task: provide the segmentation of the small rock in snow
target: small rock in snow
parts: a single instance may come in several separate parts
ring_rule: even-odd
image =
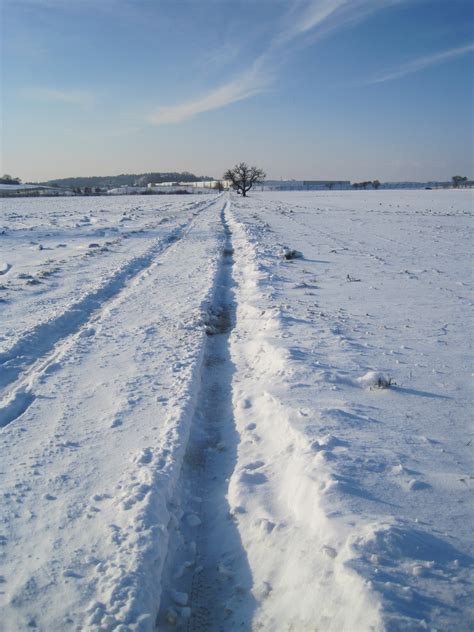
[[[292,260],[303,257],[303,253],[297,250],[291,249],[286,249],[283,253],[283,258],[288,261],[288,260]]]

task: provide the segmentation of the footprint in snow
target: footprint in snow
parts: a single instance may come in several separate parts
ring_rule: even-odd
[[[12,265],[6,262],[0,262],[0,275],[3,275],[9,272],[9,271],[12,267]]]
[[[100,502],[106,499],[110,499],[111,497],[110,495],[106,493],[101,494],[95,493],[91,498],[92,501],[96,502]]]
[[[173,599],[174,603],[180,606],[187,606],[188,600],[188,594],[184,592],[177,591],[173,591],[171,594],[171,598]]]
[[[244,470],[255,470],[260,468],[264,466],[265,464],[266,463],[260,460],[257,460],[257,461],[249,463],[242,468]]]
[[[83,576],[76,572],[72,570],[68,569],[69,570],[64,570],[62,573],[63,577],[68,578],[72,578],[79,579],[83,578]]]
[[[256,592],[255,590],[255,595],[257,599],[262,601],[268,597],[272,591],[272,587],[270,583],[266,581],[263,581],[261,585],[257,587]]]
[[[259,527],[264,533],[269,534],[273,531],[276,526],[277,525],[273,522],[267,519],[263,518],[264,519],[260,519],[257,523]]]
[[[152,460],[153,456],[153,452],[151,448],[144,448],[139,454],[139,455],[134,458],[134,462],[139,465],[144,465],[149,464]]]
[[[189,526],[194,527],[198,526],[201,524],[201,520],[196,514],[192,513],[191,513],[186,516],[186,520]]]
[[[413,479],[409,481],[408,485],[408,489],[411,491],[416,491],[428,489],[431,487],[428,483],[415,479]]]
[[[229,512],[229,517],[234,520],[236,520],[238,515],[245,514],[246,510],[243,506],[239,505],[232,508]]]
[[[245,471],[240,474],[240,481],[248,485],[258,485],[266,483],[268,479],[263,473],[257,472],[253,472]]]
[[[337,550],[333,547],[326,545],[325,544],[322,548],[323,552],[329,557],[331,558],[335,558],[337,555]]]

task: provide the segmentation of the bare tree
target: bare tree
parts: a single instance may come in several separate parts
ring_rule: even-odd
[[[230,169],[224,174],[223,178],[231,181],[233,188],[244,197],[245,197],[248,191],[256,184],[260,184],[264,182],[266,175],[264,171],[254,166],[249,167],[246,163],[242,162]]]
[[[456,175],[452,177],[453,185],[455,188],[459,188],[460,185],[466,182],[467,182],[468,178],[465,176]]]

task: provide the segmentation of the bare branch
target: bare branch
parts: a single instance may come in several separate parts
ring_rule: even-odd
[[[247,193],[254,185],[263,183],[266,177],[265,171],[254,166],[249,166],[246,162],[241,162],[233,168],[228,170],[224,175],[224,179],[230,180],[234,189],[245,197]]]

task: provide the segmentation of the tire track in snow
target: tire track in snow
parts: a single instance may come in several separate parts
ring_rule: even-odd
[[[198,215],[216,203],[216,198],[208,203],[198,203],[191,218],[171,231],[166,237],[158,240],[143,254],[134,258],[109,277],[101,287],[88,294],[57,317],[36,327],[16,343],[12,349],[0,355],[0,386],[4,387],[3,396],[0,400],[0,428],[7,426],[24,413],[35,399],[33,386],[36,381],[56,369],[58,362],[74,344],[78,337],[93,335],[95,331],[93,326],[107,315],[107,309],[113,301],[120,301],[130,283],[140,278],[151,266],[156,265],[158,258],[166,252],[189,233]]]
[[[159,630],[180,630],[188,632],[207,632],[211,630],[227,630],[248,626],[253,612],[253,599],[250,595],[251,576],[238,531],[227,500],[228,483],[237,459],[238,434],[235,429],[232,405],[232,387],[234,367],[230,357],[229,336],[235,321],[235,307],[232,289],[233,252],[231,232],[226,221],[227,204],[222,211],[221,218],[225,239],[213,303],[207,327],[207,340],[199,393],[177,495],[179,502],[172,503],[171,510],[173,516],[160,612],[157,623]]]

